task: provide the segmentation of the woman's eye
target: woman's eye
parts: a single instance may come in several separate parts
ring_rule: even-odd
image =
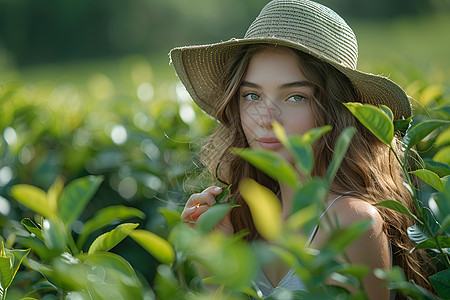
[[[251,93],[244,95],[244,98],[248,100],[254,101],[255,100],[259,100],[260,98],[257,94]]]
[[[295,95],[290,97],[286,100],[293,102],[301,102],[305,100],[306,98],[300,95]]]

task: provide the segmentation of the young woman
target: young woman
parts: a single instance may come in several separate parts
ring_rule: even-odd
[[[233,186],[231,191],[240,207],[234,209],[219,223],[218,228],[229,234],[245,229],[251,233],[245,238],[250,242],[259,238],[248,207],[239,192],[239,183],[244,178],[252,178],[278,194],[283,207],[283,216],[288,216],[294,190],[275,181],[245,161],[229,152],[232,147],[272,150],[293,163],[293,158],[276,137],[272,127],[274,120],[282,125],[287,134],[302,134],[312,128],[327,125],[333,128],[314,144],[315,161],[313,175],[325,176],[338,137],[345,128],[353,125],[357,130],[331,188],[325,206],[330,221],[322,220],[322,225],[347,226],[358,220],[369,219],[373,221],[369,230],[347,249],[346,253],[352,263],[366,264],[370,267],[387,269],[394,265],[402,266],[408,280],[413,279],[418,285],[429,286],[421,263],[426,257],[424,252],[407,253],[413,247],[405,230],[412,224],[407,217],[394,211],[371,205],[383,200],[396,199],[414,212],[412,199],[403,182],[400,168],[389,149],[358,122],[342,103],[357,102],[388,106],[393,112],[395,120],[411,117],[411,108],[407,95],[398,85],[386,78],[356,70],[357,56],[356,36],[346,22],[329,8],[308,0],[274,0],[266,5],[248,30],[243,39],[234,39],[216,44],[176,48],[171,51],[171,59],[179,77],[196,103],[208,114],[218,120],[217,130],[211,135],[203,152],[203,162],[217,182]],[[263,267],[258,282],[265,296],[278,286],[294,289],[304,289],[302,281],[288,266],[276,262]],[[193,222],[212,205],[222,189],[212,185],[201,193],[192,195],[186,204],[181,218]],[[364,278],[363,283],[371,299],[389,299],[394,297],[372,273]],[[320,229],[311,234],[312,248],[319,248],[329,238],[326,231]]]

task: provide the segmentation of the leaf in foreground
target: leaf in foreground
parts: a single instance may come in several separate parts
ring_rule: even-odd
[[[49,218],[53,217],[56,213],[49,205],[47,199],[47,194],[42,190],[34,186],[24,184],[20,184],[12,187],[11,191],[14,198],[19,202],[35,212],[45,217],[45,218]]]
[[[446,269],[431,276],[429,278],[432,284],[439,296],[443,299],[450,299],[450,269]]]
[[[167,264],[172,264],[175,259],[175,254],[173,248],[168,241],[151,232],[144,230],[135,230],[130,233],[130,237],[134,239],[138,243],[148,252],[152,255],[162,263]]]
[[[114,229],[108,232],[103,234],[96,238],[90,247],[88,253],[91,254],[100,251],[108,251],[114,247],[131,233],[138,225],[133,223],[125,223],[118,226]]]
[[[433,120],[423,122],[419,123],[413,127],[408,130],[402,141],[408,147],[406,148],[411,148],[413,147],[433,131],[441,126],[445,124],[449,124],[450,122],[449,121]]]
[[[380,140],[385,144],[390,146],[394,135],[394,126],[389,116],[380,109],[375,106],[368,104],[364,104],[357,102],[352,102],[348,103],[343,103],[355,117],[370,131]],[[389,108],[385,107],[385,111]]]
[[[88,176],[86,177],[77,179],[71,182],[67,185],[63,191],[60,201],[59,206],[59,211],[60,215],[66,226],[70,226],[80,215],[84,209],[86,205],[95,193],[104,179],[100,176]]]
[[[240,149],[234,148],[232,152],[246,160],[253,165],[274,179],[282,182],[287,184],[292,187],[296,187],[299,180],[297,173],[293,166],[286,161],[275,153],[267,150],[259,149]]]
[[[79,237],[77,241],[77,246],[81,249],[90,234],[110,224],[114,221],[119,220],[123,220],[136,217],[143,219],[146,215],[140,210],[136,208],[120,205],[115,205],[107,207],[103,208],[97,211],[93,218],[87,221],[82,228]]]
[[[327,181],[331,184],[338,170],[347,151],[353,137],[357,130],[353,127],[350,127],[343,130],[339,137],[334,150],[334,154],[331,162],[327,169]]]
[[[204,213],[199,217],[196,223],[196,228],[198,228],[201,232],[206,233],[210,232],[216,224],[218,224],[226,215],[235,205],[228,203],[217,203],[212,206]]]
[[[442,181],[439,176],[435,173],[429,170],[423,169],[421,169],[409,172],[417,176],[434,188],[439,191],[443,192],[444,185]]]
[[[260,234],[267,240],[273,240],[280,236],[282,227],[281,213],[282,211],[280,201],[272,191],[250,179],[246,179],[242,181],[240,188],[241,194],[249,207],[252,215],[255,226]]]
[[[421,223],[421,221],[413,214],[401,203],[397,201],[393,200],[386,200],[372,205],[377,206],[379,206],[389,208],[396,211],[404,214],[416,220],[416,221]]]

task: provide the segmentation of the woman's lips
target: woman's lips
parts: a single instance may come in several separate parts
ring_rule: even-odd
[[[261,148],[268,150],[276,150],[284,146],[282,144],[276,137],[261,137],[257,139],[257,140]]]

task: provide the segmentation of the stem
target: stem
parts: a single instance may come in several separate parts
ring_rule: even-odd
[[[436,244],[437,248],[444,258],[444,262],[446,265],[449,270],[450,268],[450,261],[449,256],[445,253],[440,245],[439,241],[436,235],[433,234],[427,222],[424,222],[426,230],[433,238]]]
[[[427,232],[434,240],[439,251],[442,256],[443,254],[445,265],[446,263],[447,268],[450,268],[450,260],[449,256],[445,253],[440,245],[437,237],[432,231],[427,221],[427,217],[425,212],[421,208],[418,200],[417,197],[416,191],[411,182],[410,178],[405,166],[406,164],[407,152],[405,152],[405,158],[404,163],[402,163],[394,149],[390,146],[389,146],[394,155],[401,166],[407,181],[413,193],[413,200],[419,214],[419,218],[423,223]]]
[[[68,245],[72,253],[72,255],[76,255],[80,253],[80,251],[76,245],[72,235],[69,231],[67,235],[68,239]]]
[[[389,146],[394,155],[396,159],[400,165],[406,178],[407,182],[407,183],[410,187],[413,194],[412,195],[416,208],[420,214],[420,206],[418,202],[416,192],[411,182],[408,171],[407,171],[404,162],[403,164],[395,151],[392,147],[393,146]],[[406,154],[405,152],[405,156],[406,158]]]

